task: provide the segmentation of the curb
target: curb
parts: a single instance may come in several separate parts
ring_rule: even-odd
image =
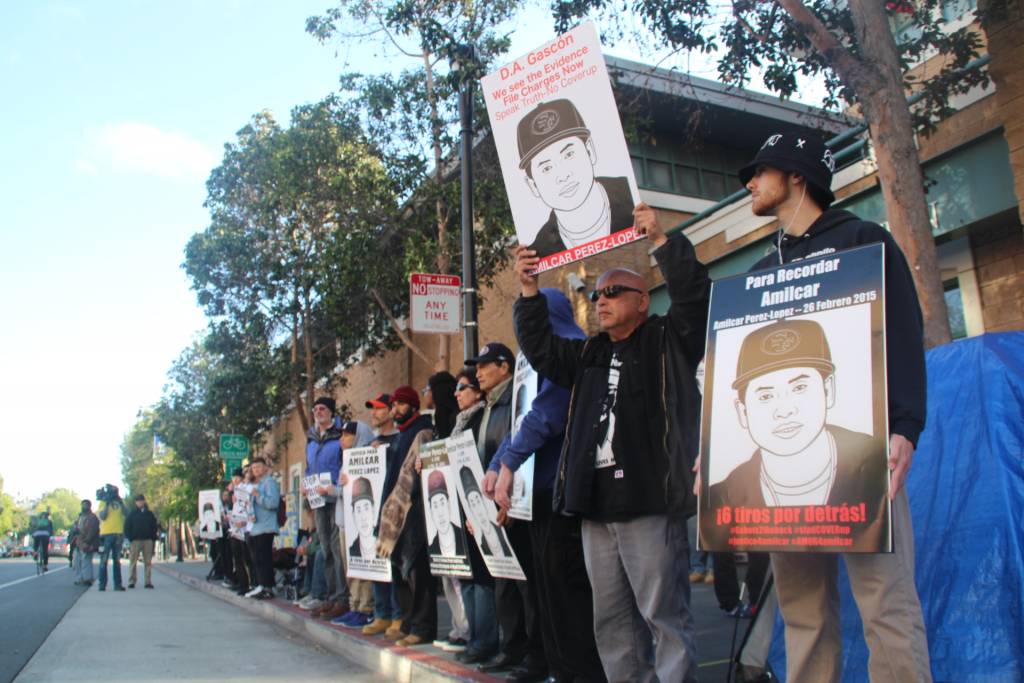
[[[153,563],[155,569],[194,589],[201,591],[273,623],[361,666],[370,671],[378,673],[400,683],[448,683],[455,681],[470,683],[493,683],[504,679],[491,676],[428,653],[422,649],[406,648],[391,645],[377,637],[365,636],[360,633],[354,633],[308,617],[308,613],[280,600],[260,601],[246,599],[224,588],[158,563]]]

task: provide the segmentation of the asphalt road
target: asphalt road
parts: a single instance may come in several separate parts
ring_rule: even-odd
[[[50,571],[38,578],[33,560],[29,558],[0,559],[0,683],[8,683],[14,679],[66,613],[86,590],[73,584],[73,577],[66,558],[50,557]]]

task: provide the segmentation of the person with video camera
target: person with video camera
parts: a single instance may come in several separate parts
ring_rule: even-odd
[[[107,582],[107,560],[109,556],[113,565],[113,582],[115,591],[125,591],[122,581],[120,559],[123,542],[124,527],[126,515],[124,503],[120,497],[118,488],[111,484],[107,484],[96,492],[96,497],[99,502],[98,516],[100,520],[100,551],[98,581],[98,591],[105,591]]]

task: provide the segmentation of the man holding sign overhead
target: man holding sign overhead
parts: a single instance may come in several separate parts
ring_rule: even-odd
[[[601,274],[591,300],[596,303],[601,333],[585,340],[561,338],[552,331],[546,299],[539,292],[535,271],[539,258],[533,250],[521,245],[517,250],[516,270],[523,294],[514,305],[514,327],[522,351],[539,374],[574,391],[554,498],[557,512],[582,516],[583,550],[594,596],[594,630],[602,664],[609,682],[645,680],[696,681],[694,625],[689,606],[688,546],[685,511],[693,506],[691,469],[698,450],[700,397],[694,371],[703,356],[710,283],[705,267],[697,261],[693,246],[681,232],[667,237],[652,208],[640,203],[634,211],[637,230],[649,236],[672,303],[666,316],[650,316],[646,281],[639,274],[619,267]]]

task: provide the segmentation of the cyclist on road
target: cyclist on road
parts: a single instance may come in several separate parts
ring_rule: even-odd
[[[41,564],[44,572],[48,570],[48,549],[50,538],[53,534],[53,524],[49,517],[49,511],[44,511],[37,517],[35,530],[33,531],[34,551],[38,560]]]

